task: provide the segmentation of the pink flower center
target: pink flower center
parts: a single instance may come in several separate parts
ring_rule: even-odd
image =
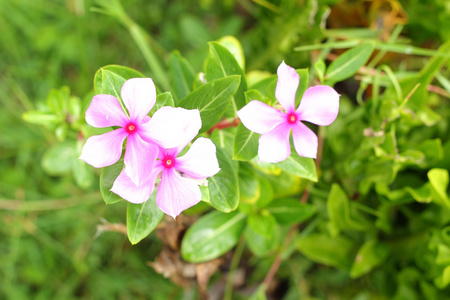
[[[294,113],[291,113],[287,114],[287,121],[289,124],[293,124],[297,122],[298,120],[298,118],[296,114]]]
[[[126,130],[128,134],[131,134],[136,132],[138,127],[135,123],[131,122],[130,122],[125,126],[125,130]]]
[[[169,156],[165,157],[162,161],[163,166],[168,169],[174,167],[176,161],[175,158],[171,157],[172,156]]]

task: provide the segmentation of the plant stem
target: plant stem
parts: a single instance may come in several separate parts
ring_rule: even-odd
[[[232,299],[232,295],[234,279],[237,270],[243,253],[245,243],[245,239],[243,234],[241,237],[237,246],[236,247],[231,263],[230,270],[228,274],[225,290],[224,296],[224,300],[230,300]]]

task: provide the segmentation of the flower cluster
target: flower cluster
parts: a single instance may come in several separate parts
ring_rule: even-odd
[[[196,140],[186,154],[181,158],[176,157],[191,141],[197,134],[202,125],[199,110],[188,110],[181,108],[163,107],[156,111],[151,119],[147,115],[154,105],[156,100],[156,91],[153,82],[150,78],[135,78],[125,82],[121,90],[121,96],[130,116],[123,111],[119,100],[110,95],[102,94],[94,96],[91,104],[86,112],[86,122],[93,127],[103,127],[118,126],[119,128],[104,134],[90,137],[83,148],[80,158],[95,167],[105,167],[115,163],[121,158],[123,142],[127,139],[124,159],[125,167],[114,183],[111,190],[126,200],[133,203],[142,203],[148,200],[154,188],[157,177],[161,174],[161,179],[157,192],[157,204],[162,211],[174,218],[187,208],[201,201],[201,194],[197,179],[203,179],[214,175],[220,170],[217,159],[215,146],[209,139],[201,138]]]
[[[124,111],[118,99],[113,96],[105,94],[95,95],[86,113],[86,120],[89,125],[100,128],[116,126],[118,128],[107,133],[89,138],[83,148],[80,159],[97,168],[105,167],[116,163],[121,157],[123,144],[126,139],[126,148],[124,158],[125,166],[110,190],[132,203],[142,203],[148,200],[153,192],[157,181],[156,203],[161,210],[174,218],[184,210],[198,203],[202,199],[199,184],[204,182],[207,177],[215,176],[220,170],[215,146],[210,140],[202,137],[195,140],[189,149],[183,156],[179,157],[184,148],[196,137],[202,125],[199,111],[170,107],[163,107],[156,111],[150,119],[148,114],[156,102],[156,90],[151,78],[134,78],[125,82],[121,90],[121,96],[128,113]],[[282,62],[277,71],[278,79],[275,95],[284,112],[254,99],[236,113],[246,128],[261,135],[259,142],[258,155],[260,160],[275,163],[286,159],[290,154],[290,133],[292,130],[295,149],[300,156],[316,158],[318,143],[317,136],[302,121],[324,126],[331,124],[336,118],[339,108],[339,96],[334,89],[328,86],[315,86],[306,90],[298,108],[295,108],[295,96],[299,83],[299,76],[295,70]]]

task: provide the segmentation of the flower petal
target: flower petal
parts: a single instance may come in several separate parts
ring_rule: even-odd
[[[156,145],[146,142],[140,138],[139,134],[131,134],[128,136],[126,150],[124,159],[125,169],[126,173],[136,185],[140,185],[141,183],[146,181],[146,179],[149,175],[155,163],[158,153],[158,148]]]
[[[285,109],[287,113],[295,112],[295,97],[299,84],[299,76],[295,69],[287,65],[283,61],[280,65],[277,70],[278,79],[276,88],[275,95],[278,101]]]
[[[94,127],[100,128],[114,126],[118,126],[123,127],[129,121],[121,106],[118,100],[113,96],[106,94],[100,94],[95,96],[94,96],[90,105],[86,111],[86,122],[90,125]]]
[[[197,109],[189,110],[182,108],[178,108],[168,107],[163,107],[156,111],[150,121],[140,126],[140,131],[139,133],[144,140],[155,143],[164,148],[171,148],[180,147],[184,148],[198,133],[202,125],[199,111]]]
[[[156,91],[155,86],[151,78],[134,78],[126,81],[122,87],[121,92],[121,96],[125,105],[128,110],[130,116],[130,120],[135,122],[140,123],[150,111],[154,105],[156,100]]]
[[[123,143],[127,136],[127,132],[121,128],[106,133],[88,138],[84,146],[83,146],[81,154],[79,158],[91,165],[97,168],[105,167],[113,164],[117,162],[120,158],[122,153],[122,149]]]
[[[300,156],[312,158],[316,158],[318,145],[318,139],[315,133],[305,125],[299,122],[293,127],[293,140],[296,151]]]
[[[118,195],[124,199],[132,203],[139,204],[147,201],[150,197],[154,189],[155,182],[156,176],[154,176],[143,184],[139,186],[136,185],[126,173],[124,168],[116,179],[111,189],[111,191]]]
[[[194,180],[184,178],[173,168],[163,170],[161,181],[157,192],[156,203],[161,210],[174,218],[184,210],[196,204],[201,201],[201,192],[199,187]]]
[[[292,126],[288,124],[281,124],[275,128],[271,131],[265,134],[261,135],[259,142],[258,155],[260,160],[267,162],[276,163],[285,160],[291,154],[290,147],[289,136]]]
[[[246,128],[254,132],[261,134],[266,134],[280,124],[286,121],[286,114],[268,105],[256,100],[251,101],[241,109],[237,113],[241,121]]]
[[[329,125],[336,119],[339,109],[339,99],[340,95],[332,88],[328,86],[323,86],[319,85],[307,89],[304,94],[297,110],[300,120],[307,121],[318,125],[325,126]]]
[[[218,160],[216,154],[216,148],[210,139],[200,137],[194,142],[188,151],[185,155],[176,159],[176,163],[175,168],[180,171],[186,174],[195,179],[201,179],[213,176],[220,171]]]

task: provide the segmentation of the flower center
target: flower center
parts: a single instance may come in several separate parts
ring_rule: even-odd
[[[287,115],[287,121],[289,124],[293,124],[297,122],[298,120],[298,119],[295,113],[291,113]]]
[[[135,123],[131,122],[129,123],[125,126],[125,130],[130,134],[136,132],[136,131],[138,127]]]
[[[176,161],[175,158],[168,156],[169,157],[165,157],[162,161],[163,166],[168,169],[173,167],[174,166]]]

